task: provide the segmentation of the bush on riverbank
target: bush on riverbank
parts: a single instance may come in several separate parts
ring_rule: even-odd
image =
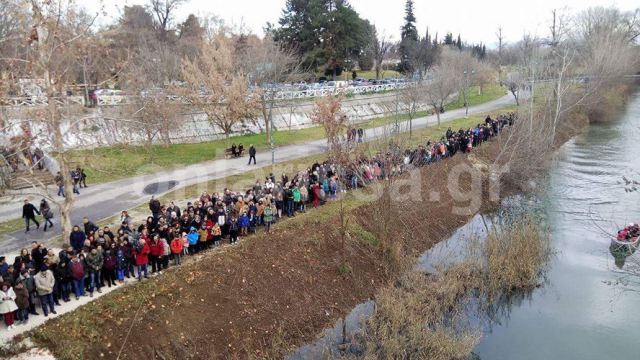
[[[453,360],[466,358],[481,338],[479,330],[467,327],[464,305],[470,296],[470,290],[475,284],[477,277],[475,267],[464,264],[451,267],[440,277],[433,277],[414,271],[402,277],[395,285],[380,291],[376,298],[376,307],[374,315],[366,321],[363,333],[356,337],[355,355],[350,355],[351,358],[376,359],[408,359]]]
[[[472,244],[465,262],[450,266],[437,275],[425,275],[417,271],[413,271],[402,277],[393,285],[380,291],[376,297],[376,308],[374,314],[365,322],[362,334],[356,335],[349,358],[376,359],[404,359],[409,358],[453,360],[466,359],[480,340],[481,330],[469,319],[493,319],[500,303],[514,294],[518,295],[539,286],[552,252],[548,231],[530,213],[510,223],[501,230],[491,231],[484,242],[477,241]]]
[[[504,294],[508,295],[514,291],[527,290],[538,287],[541,283],[541,277],[552,254],[550,236],[547,230],[531,215],[526,215],[516,220],[503,230],[490,232],[483,245],[484,257],[486,261],[486,293],[491,298],[498,294]]]

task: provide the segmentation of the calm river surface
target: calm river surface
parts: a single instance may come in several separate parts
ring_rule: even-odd
[[[590,126],[586,133],[573,139],[562,147],[546,185],[548,189],[547,194],[537,206],[542,205],[549,221],[553,246],[557,253],[549,267],[546,285],[525,296],[515,300],[496,318],[497,322],[486,326],[481,342],[474,351],[472,360],[640,360],[640,288],[635,292],[613,284],[623,276],[620,268],[625,269],[630,261],[640,261],[640,251],[621,261],[615,261],[609,249],[612,235],[628,222],[640,222],[640,91],[632,97],[624,111],[615,122]],[[289,356],[286,360],[339,358],[338,344],[360,329],[362,319],[370,315],[373,310],[373,301],[358,305],[346,318],[325,331],[320,339],[299,349]],[[484,228],[482,217],[477,215],[469,223],[462,227],[449,239],[440,243],[424,254],[420,260],[421,268],[428,272],[437,271],[438,265],[456,262],[464,258],[465,244],[469,236],[482,235]],[[624,177],[632,183],[625,184]]]
[[[574,139],[563,147],[551,175],[549,197],[545,202],[551,229],[554,248],[559,252],[551,265],[546,286],[534,292],[531,297],[514,307],[501,323],[485,333],[475,352],[483,360],[603,359],[630,360],[640,359],[640,293],[622,292],[620,287],[609,284],[620,278],[613,256],[609,252],[610,239],[604,231],[613,234],[627,222],[640,222],[640,192],[626,192],[623,178],[640,181],[640,93],[636,93],[619,119],[609,124],[591,126],[585,134]],[[640,256],[639,251],[631,257]]]

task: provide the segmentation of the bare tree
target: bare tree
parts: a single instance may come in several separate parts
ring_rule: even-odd
[[[267,141],[273,146],[272,137],[273,125],[272,121],[273,111],[276,101],[276,96],[279,90],[278,84],[300,81],[305,78],[305,73],[301,66],[302,62],[295,50],[283,48],[270,37],[266,37],[257,43],[247,49],[247,56],[243,57],[241,66],[245,67],[250,80],[255,86],[257,90],[256,94],[259,100],[261,110],[265,125]]]
[[[33,79],[42,79],[43,89],[48,99],[48,104],[40,119],[47,127],[54,153],[58,154],[57,159],[64,179],[65,189],[65,198],[59,206],[60,210],[63,238],[67,238],[71,230],[71,222],[70,215],[74,202],[73,186],[69,175],[70,167],[64,143],[63,122],[66,113],[65,108],[65,99],[67,87],[74,81],[69,76],[73,63],[72,44],[86,40],[89,35],[92,23],[77,24],[73,22],[78,19],[78,11],[72,0],[31,0],[31,18],[33,25],[33,30],[29,36],[31,56],[27,60]]]
[[[179,129],[184,123],[180,117],[181,112],[183,106],[176,93],[168,89],[151,91],[143,91],[137,96],[133,96],[134,101],[128,106],[132,109],[130,120],[122,120],[122,122],[126,122],[127,128],[142,136],[151,163],[154,163],[154,145],[157,141],[161,141],[165,146],[171,144],[171,133]]]
[[[159,30],[162,37],[166,36],[166,33],[169,31],[175,16],[175,12],[179,7],[186,0],[151,0],[148,6],[154,16],[157,26],[158,32]]]
[[[526,78],[518,71],[509,72],[504,80],[504,84],[511,93],[516,101],[516,105],[520,106],[520,93],[524,86],[526,82]]]
[[[376,73],[376,79],[380,79],[382,72],[383,63],[387,58],[394,44],[392,40],[384,34],[378,35],[377,30],[374,25],[373,31],[372,46],[372,50],[374,61],[374,66]]]
[[[498,71],[498,77],[500,82],[502,82],[502,67],[504,63],[503,60],[503,56],[504,44],[505,46],[503,31],[502,27],[498,27],[497,32],[496,30],[496,35],[498,43],[498,59],[497,63]]]
[[[311,118],[312,122],[320,125],[324,128],[330,152],[333,151],[340,151],[341,148],[344,142],[344,133],[347,127],[348,121],[347,115],[343,112],[341,107],[342,99],[341,95],[329,95],[331,96],[322,97],[316,100]]]
[[[445,65],[447,60],[443,60],[443,64],[433,69],[432,74],[432,79],[425,84],[425,91],[426,103],[430,105],[436,114],[438,126],[440,125],[440,113],[444,111],[445,105],[449,98],[455,93],[459,86],[461,79],[461,74],[457,72],[454,68]]]
[[[409,138],[413,137],[412,136],[412,121],[416,116],[420,108],[425,101],[424,88],[421,82],[411,82],[404,88],[400,92],[399,100],[403,105],[405,111],[409,119]]]
[[[475,67],[475,73],[472,80],[473,83],[477,84],[478,88],[478,95],[482,95],[484,90],[487,85],[496,83],[496,76],[495,71],[490,65],[485,62],[479,61]]]
[[[251,93],[249,87],[249,77],[238,65],[241,61],[236,56],[232,38],[223,33],[219,33],[215,38],[203,44],[201,51],[202,55],[196,59],[183,59],[182,66],[182,74],[189,88],[189,100],[191,104],[205,113],[210,123],[222,130],[227,138],[231,135],[235,126],[249,120],[254,120],[256,113],[259,109],[259,97]]]

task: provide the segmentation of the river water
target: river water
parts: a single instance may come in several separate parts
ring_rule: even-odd
[[[547,285],[531,294],[530,300],[513,307],[502,323],[485,333],[475,352],[482,360],[598,359],[616,359],[625,360],[640,359],[640,293],[622,291],[622,287],[613,285],[622,275],[609,250],[611,234],[628,222],[640,222],[640,192],[631,191],[634,183],[626,186],[623,178],[640,181],[640,93],[636,93],[618,120],[607,124],[592,125],[586,133],[573,139],[562,148],[549,180],[549,197],[545,202],[552,235],[553,246],[558,252],[550,267]],[[626,267],[633,258],[628,258]]]
[[[640,288],[616,285],[634,260],[640,262],[640,251],[626,258],[618,256],[616,260],[610,251],[611,236],[626,223],[640,221],[640,91],[634,95],[624,111],[615,122],[591,125],[585,133],[574,138],[561,148],[549,177],[544,184],[548,190],[541,202],[548,219],[553,247],[557,253],[549,266],[544,286],[516,299],[490,325],[486,325],[481,342],[474,350],[473,360],[640,360]],[[288,357],[289,360],[335,358],[339,354],[338,345],[359,329],[362,319],[373,311],[372,301],[357,306],[352,313],[333,327],[326,330],[318,341],[300,348]],[[433,273],[439,265],[455,262],[463,258],[465,243],[469,236],[482,236],[486,222],[478,215],[448,238],[423,255],[420,261],[422,270]]]

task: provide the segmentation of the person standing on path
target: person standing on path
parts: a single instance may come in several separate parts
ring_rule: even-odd
[[[251,163],[252,158],[255,166],[256,164],[256,150],[253,144],[251,144],[249,150],[249,156],[250,154],[248,165],[250,165]]]
[[[25,233],[30,231],[30,223],[31,221],[35,223],[38,230],[41,224],[36,220],[35,216],[36,212],[40,216],[40,213],[33,204],[30,203],[28,199],[25,199],[24,202],[22,216],[25,222]]]
[[[13,329],[14,325],[14,312],[18,309],[15,302],[16,296],[11,286],[7,283],[2,283],[0,291],[0,312],[3,316],[8,329]]]
[[[94,248],[90,253],[86,255],[85,260],[87,267],[89,278],[89,291],[90,297],[93,297],[94,288],[95,290],[96,288],[98,293],[101,293],[101,273],[104,262],[102,251]]]
[[[80,176],[80,180],[79,182],[81,189],[82,187],[87,188],[86,181],[87,176],[85,172],[84,168],[80,168],[79,170]]]
[[[64,180],[60,172],[58,171],[54,179],[55,183],[58,188],[57,196],[60,196],[65,197],[64,190]]]
[[[54,226],[52,221],[51,220],[53,217],[53,213],[48,202],[44,199],[42,199],[40,203],[40,208],[39,210],[42,215],[44,219],[44,231],[47,231],[47,226],[51,227],[52,228]]]
[[[53,295],[52,295],[55,282],[55,278],[53,274],[46,265],[43,264],[40,269],[40,271],[35,277],[35,282],[36,290],[39,296],[44,314],[45,317],[47,317],[49,313],[49,309],[52,314],[57,314],[54,307]]]

